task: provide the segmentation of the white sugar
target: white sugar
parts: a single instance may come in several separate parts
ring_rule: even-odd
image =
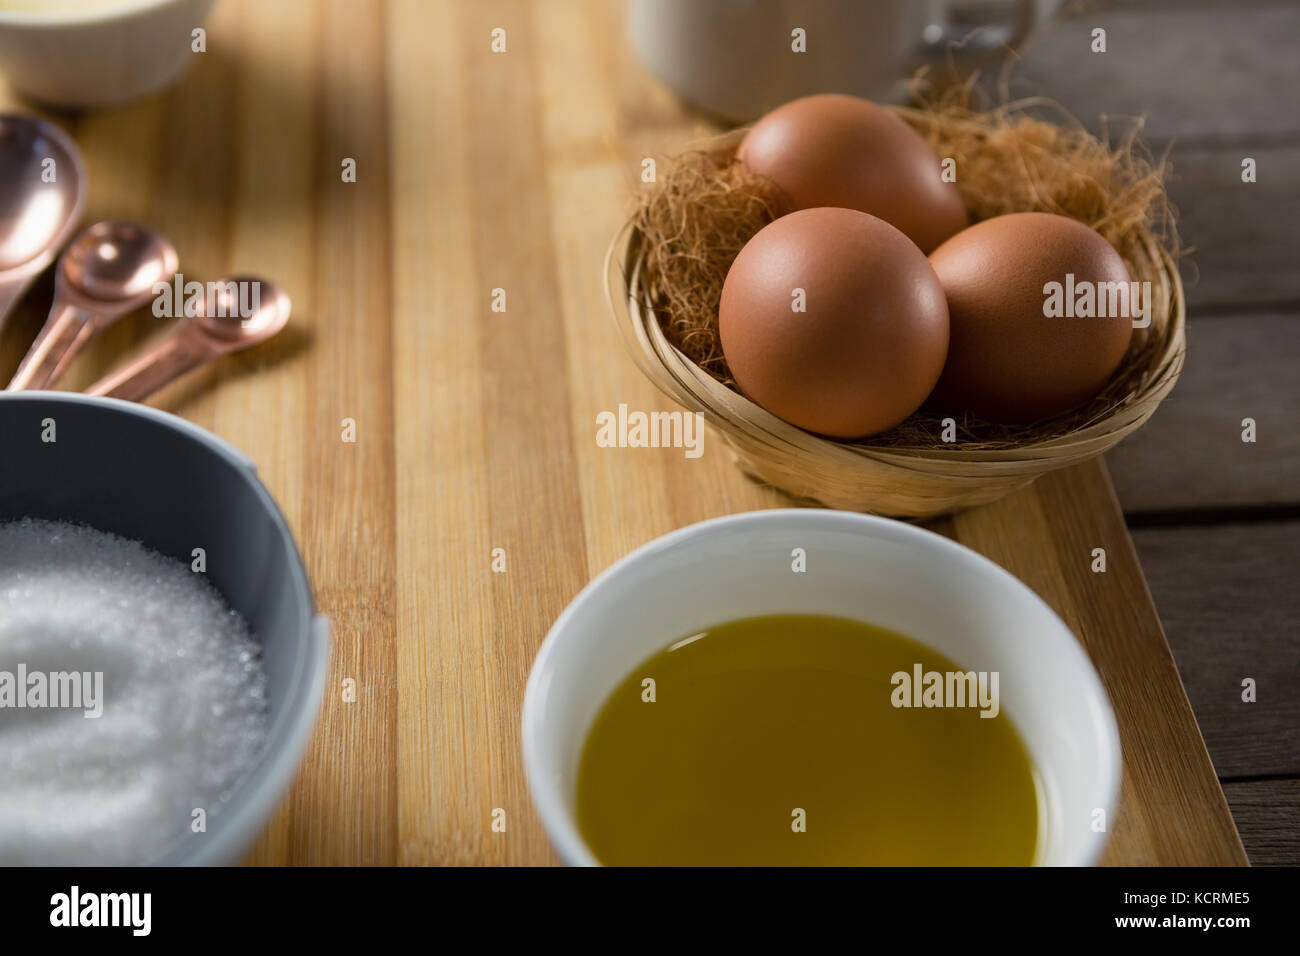
[[[148,862],[190,835],[195,809],[203,809],[210,824],[263,746],[267,725],[266,682],[258,648],[241,617],[229,608],[203,574],[126,539],[71,524],[24,520],[0,524],[0,864],[126,864]],[[92,718],[95,674],[102,674],[101,716]]]

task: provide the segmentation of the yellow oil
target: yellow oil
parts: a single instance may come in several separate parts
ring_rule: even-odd
[[[1007,716],[981,717],[979,707],[895,707],[898,672],[957,672],[959,668],[940,654],[901,635],[853,621],[814,615],[781,615],[738,620],[680,640],[634,669],[606,701],[585,742],[578,776],[577,814],[580,831],[597,858],[606,865],[1031,865],[1040,829],[1038,783],[1029,756]]]

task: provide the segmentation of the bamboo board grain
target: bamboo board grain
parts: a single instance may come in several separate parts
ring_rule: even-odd
[[[785,503],[778,494],[744,480],[715,441],[697,461],[672,450],[604,450],[595,444],[595,414],[622,404],[648,410],[668,407],[630,362],[606,313],[600,266],[607,243],[624,217],[643,155],[677,148],[709,130],[634,66],[623,44],[619,7],[601,0],[536,3],[403,0],[381,3],[222,1],[209,27],[209,48],[174,92],[128,108],[64,120],[92,159],[91,216],[141,217],[174,235],[186,273],[201,279],[240,269],[273,275],[295,298],[294,334],[277,347],[234,360],[161,393],[154,402],[228,438],[256,459],[301,545],[320,605],[335,621],[336,645],[320,726],[293,791],[250,863],[540,864],[556,861],[530,805],[519,754],[519,709],[532,656],[553,619],[587,579],[635,546],[697,519]],[[1010,499],[936,525],[1027,579],[1081,636],[1116,701],[1125,748],[1125,787],[1107,863],[1245,863],[1244,855],[1154,612],[1103,467],[1095,463],[1052,476]],[[156,330],[147,316],[124,324],[77,369],[77,385]],[[8,371],[40,317],[30,301],[0,353]],[[1111,554],[1106,576],[1087,571],[1093,546]],[[507,53],[490,52],[492,29],[506,29]],[[341,182],[343,159],[357,160],[357,182]],[[492,310],[497,288],[505,291],[506,311]],[[341,440],[349,420],[357,441]]]

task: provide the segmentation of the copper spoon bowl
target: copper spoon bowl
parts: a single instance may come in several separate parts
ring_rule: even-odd
[[[160,232],[134,223],[112,221],[95,224],[78,236],[61,256],[56,277],[55,298],[47,321],[9,384],[9,390],[50,389],[89,340],[114,321],[153,300],[155,284],[168,282],[177,270],[178,258],[175,248]]]
[[[247,276],[233,276],[212,285],[217,291],[207,302],[203,313],[182,319],[176,329],[159,344],[88,388],[86,394],[140,401],[190,370],[228,354],[252,347],[271,338],[285,327],[291,312],[291,300],[283,290],[268,280]],[[247,300],[256,303],[248,316],[241,315],[242,289],[252,290]]]
[[[72,234],[84,206],[85,176],[79,151],[71,139],[58,127],[32,116],[9,114],[0,116],[0,327],[11,307],[34,279],[51,261]]]

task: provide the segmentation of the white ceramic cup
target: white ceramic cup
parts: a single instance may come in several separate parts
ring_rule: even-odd
[[[938,650],[965,669],[1000,672],[1000,705],[1023,739],[1042,784],[1044,804],[1036,862],[1041,865],[1088,865],[1098,858],[1113,824],[1121,776],[1121,753],[1115,717],[1104,689],[1085,652],[1060,618],[1024,584],[980,555],[941,536],[901,522],[846,512],[793,509],[744,513],[692,525],[651,542],[614,564],[590,583],[558,618],[538,653],[527,685],[522,720],[523,757],[533,801],[554,847],[569,865],[596,865],[598,861],[581,836],[575,818],[576,775],[589,728],[611,692],[638,665],[679,638],[721,623],[769,613],[816,613],[854,619],[891,629]],[[792,551],[805,551],[807,572],[792,571]],[[1093,829],[1096,820],[1105,820],[1106,831]]]
[[[192,31],[202,26],[215,0],[124,0],[110,5],[94,4],[83,10],[56,5],[45,13],[13,12],[0,8],[0,70],[21,95],[45,105],[66,108],[102,107],[133,100],[152,93],[171,83],[197,54],[192,51]]]
[[[902,102],[906,97],[909,77],[919,65],[952,61],[960,66],[985,65],[1022,47],[1037,24],[1051,16],[1061,0],[1013,0],[1012,19],[979,28],[948,26],[951,0],[653,0],[632,0],[628,24],[631,43],[640,58],[684,100],[733,121],[750,120],[789,100],[809,94],[825,92],[850,93],[880,102]],[[804,51],[796,51],[795,29],[803,31]]]

